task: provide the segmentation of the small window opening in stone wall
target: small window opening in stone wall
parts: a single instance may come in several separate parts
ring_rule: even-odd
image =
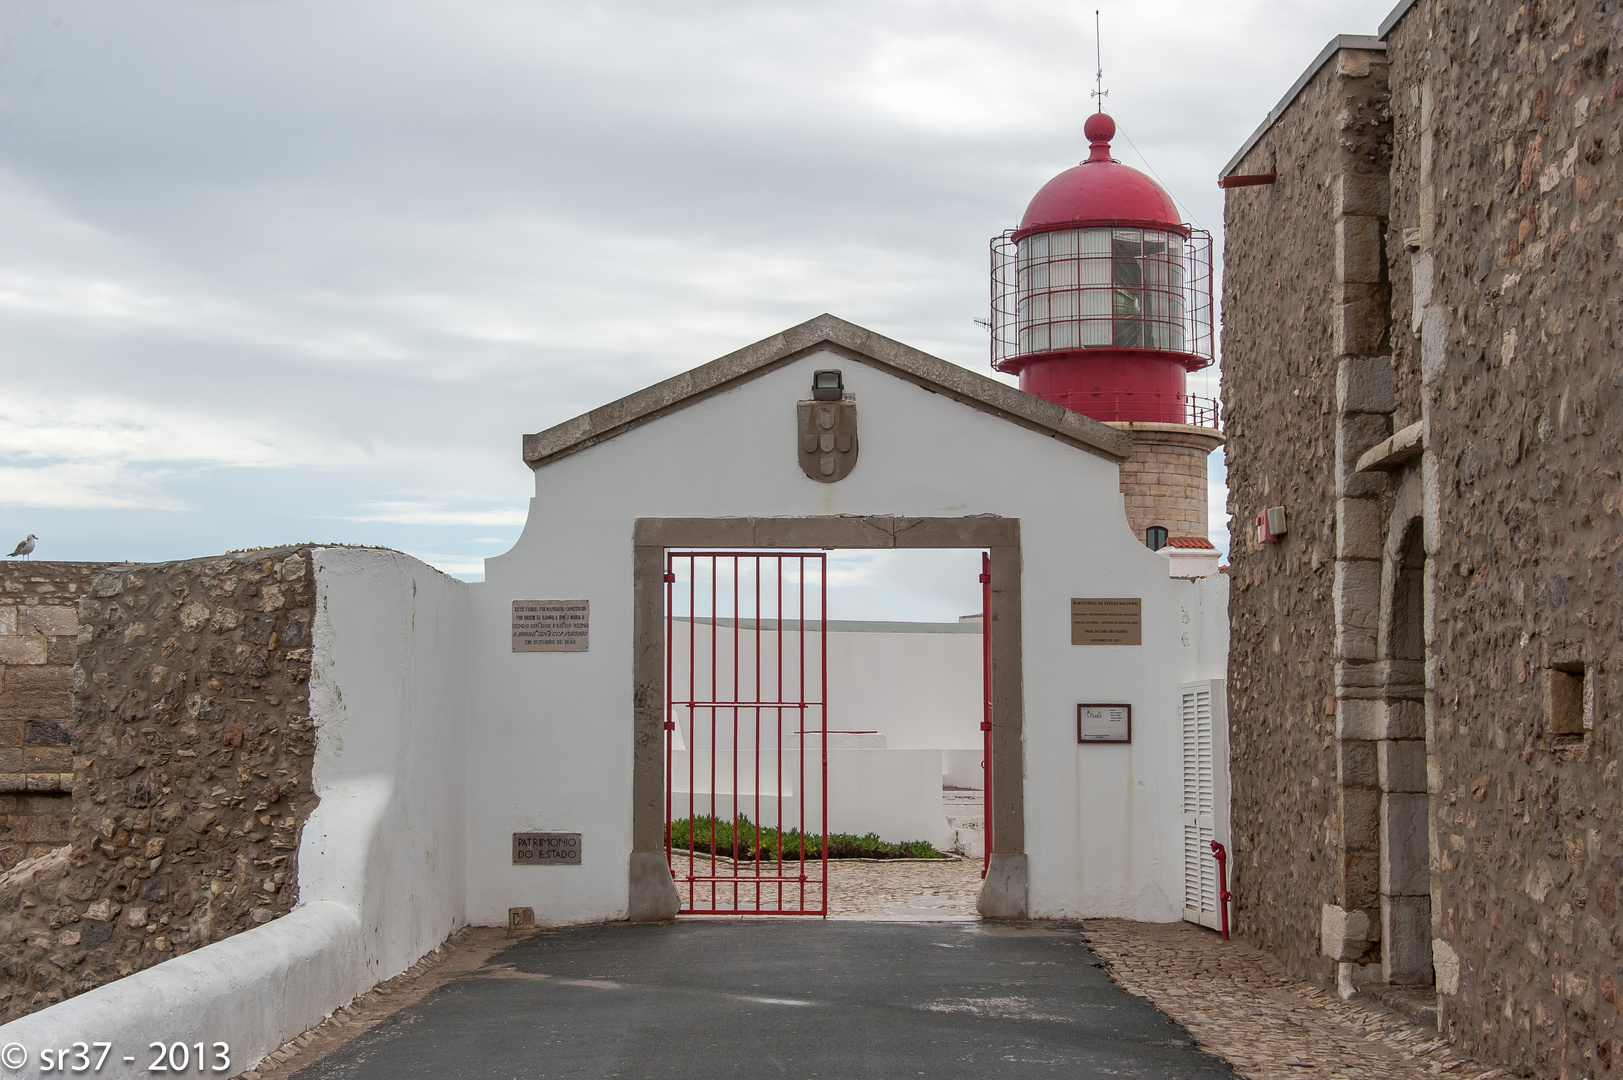
[[[1158,526],[1151,526],[1145,529],[1145,544],[1151,551],[1158,551],[1168,543],[1169,531],[1166,527]]]
[[[1578,662],[1551,666],[1544,670],[1543,701],[1546,730],[1554,736],[1583,736],[1591,726],[1587,673],[1583,663]]]
[[[1391,632],[1386,655],[1393,659],[1424,660],[1426,654],[1424,635],[1424,573],[1425,557],[1422,528],[1418,520],[1411,524],[1402,547],[1400,563],[1392,600]]]

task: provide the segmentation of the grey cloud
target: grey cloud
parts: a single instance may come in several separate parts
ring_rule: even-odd
[[[1038,185],[1080,157],[1091,70],[1091,14],[1061,2],[631,3],[176,2],[47,0],[0,10],[0,375],[33,400],[53,398],[64,417],[0,406],[0,469],[68,469],[85,492],[138,492],[146,509],[57,510],[55,557],[126,557],[126,537],[189,552],[200,515],[260,543],[341,527],[345,538],[398,545],[467,567],[530,494],[517,438],[827,309],[974,368],[985,368],[986,239],[1017,220]],[[1369,30],[1384,6],[1260,2],[1112,4],[1105,9],[1111,111],[1197,220],[1214,229],[1222,219],[1214,172],[1332,32]],[[15,448],[93,400],[124,400],[141,425],[145,457],[104,461],[92,436],[39,453]],[[0,524],[19,523],[40,483],[0,486]]]

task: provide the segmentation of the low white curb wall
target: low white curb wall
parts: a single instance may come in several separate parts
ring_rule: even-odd
[[[306,903],[279,919],[82,994],[0,1027],[0,1076],[45,1080],[65,1075],[123,1078],[147,1077],[157,1051],[149,1043],[187,1044],[190,1072],[196,1072],[196,1043],[203,1043],[210,1069],[204,1075],[235,1076],[373,985],[362,958],[362,925],[352,910],[335,902]],[[103,1055],[98,1043],[111,1043],[100,1071],[74,1071],[74,1043],[85,1043],[92,1067]],[[70,1050],[70,1066],[43,1071],[42,1051]],[[216,1042],[229,1047],[229,1068],[219,1073]],[[26,1050],[26,1064],[16,1069],[18,1046]]]

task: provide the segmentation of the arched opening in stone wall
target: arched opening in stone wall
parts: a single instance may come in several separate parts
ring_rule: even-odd
[[[1427,791],[1427,733],[1425,695],[1425,556],[1422,518],[1394,514],[1385,557],[1380,652],[1384,678],[1382,737],[1377,746],[1380,790],[1380,896],[1382,976],[1388,984],[1422,985],[1432,983],[1429,797]]]

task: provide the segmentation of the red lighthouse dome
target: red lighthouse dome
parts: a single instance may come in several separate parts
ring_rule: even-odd
[[[1047,228],[1069,227],[1073,223],[1087,221],[1131,222],[1184,232],[1175,204],[1165,190],[1144,174],[1110,158],[1110,141],[1117,129],[1110,115],[1101,112],[1090,115],[1083,130],[1090,143],[1089,159],[1055,177],[1040,189],[1027,208],[1018,232]]]
[[[1110,141],[1117,131],[1113,118],[1101,112],[1090,115],[1083,130],[1090,143],[1089,158],[1046,183],[1030,202],[1019,227],[993,240],[993,364],[998,370],[1019,375],[1022,389],[1101,421],[1215,425],[1215,412],[1185,393],[1185,374],[1206,367],[1212,361],[1210,236],[1181,222],[1174,201],[1156,181],[1110,157]]]

